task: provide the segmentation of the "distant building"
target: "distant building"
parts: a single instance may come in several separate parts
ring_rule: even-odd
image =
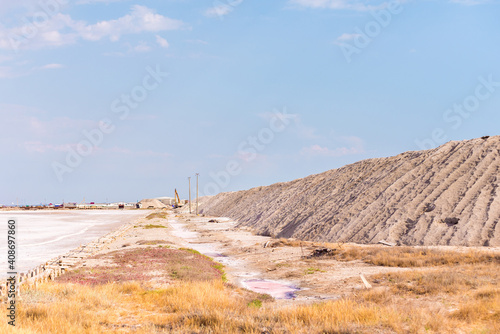
[[[62,207],[68,209],[75,209],[77,208],[77,204],[75,203],[63,203]]]

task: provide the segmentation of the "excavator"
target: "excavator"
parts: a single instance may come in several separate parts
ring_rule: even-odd
[[[174,208],[178,208],[183,206],[183,204],[182,204],[178,193],[176,189],[175,190],[175,203]]]

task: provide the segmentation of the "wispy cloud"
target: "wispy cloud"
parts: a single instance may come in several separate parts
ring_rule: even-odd
[[[16,73],[10,66],[0,66],[0,78],[11,78],[16,77],[23,74]]]
[[[491,0],[450,0],[451,3],[455,3],[468,6],[478,5],[482,4],[491,3]]]
[[[198,39],[194,40],[187,40],[186,42],[193,44],[198,44],[206,45],[210,44],[206,41]]]
[[[52,63],[53,64],[48,64],[40,67],[38,68],[43,70],[46,69],[60,69],[66,67],[62,64]]]
[[[179,20],[169,18],[158,13],[154,10],[144,6],[134,5],[131,9],[130,13],[117,19],[101,21],[94,24],[90,24],[84,21],[73,20],[69,15],[58,13],[51,17],[40,26],[37,33],[32,36],[26,36],[26,31],[29,31],[29,25],[7,28],[0,26],[0,49],[36,49],[50,47],[57,47],[76,43],[78,40],[95,41],[99,41],[106,38],[112,41],[118,41],[122,36],[130,34],[149,33],[156,33],[164,31],[184,29],[188,26],[185,23]]]
[[[20,105],[0,104],[0,118],[3,120],[0,123],[0,142],[7,139],[17,143],[22,143],[26,142],[30,143],[45,142],[56,146],[73,138],[76,133],[88,128],[94,128],[99,125],[96,121],[72,118],[64,116],[54,117],[48,117],[46,112],[31,107]],[[35,144],[30,144],[31,148]]]
[[[102,3],[109,3],[125,1],[127,0],[79,0],[75,3],[78,4],[85,4]]]
[[[342,42],[352,40],[357,37],[359,37],[362,35],[354,33],[348,34],[350,33],[345,33],[343,34],[337,38],[337,41]]]
[[[222,17],[226,15],[227,15],[233,11],[234,7],[228,5],[222,4],[221,5],[217,5],[210,8],[205,11],[205,16],[210,17]]]
[[[76,149],[76,145],[67,144],[57,145],[41,142],[43,141],[27,141],[23,143],[23,145],[24,149],[28,152],[33,153],[45,153],[50,151],[61,152],[66,152],[70,150],[71,148]]]
[[[156,41],[159,46],[163,48],[168,48],[169,46],[169,44],[167,40],[158,35],[156,35]]]
[[[339,157],[351,155],[356,155],[366,153],[363,140],[361,138],[353,136],[349,136],[347,137],[342,137],[338,138],[338,142],[343,142],[343,146],[331,148],[327,146],[323,146],[316,144],[303,148],[300,152],[301,156],[314,157]]]
[[[350,41],[361,36],[360,34],[354,33],[344,33],[338,37],[333,43],[333,44],[340,45],[344,45]]]
[[[153,10],[144,6],[134,5],[132,8],[131,13],[115,20],[104,21],[91,25],[83,25],[80,23],[76,23],[77,29],[81,37],[87,40],[100,40],[104,38],[108,38],[113,41],[118,41],[123,34],[135,34],[143,32],[156,32],[180,29],[184,27],[184,23],[179,20],[174,20],[157,13]]]
[[[77,150],[79,145],[75,143],[57,144],[53,144],[41,141],[25,141],[22,145],[25,150],[30,153],[37,153],[41,154],[53,152],[67,152],[71,150]],[[172,157],[172,154],[165,152],[158,152],[150,150],[139,151],[135,151],[127,148],[117,147],[116,146],[111,148],[96,147],[95,150],[96,153],[105,154],[112,154],[125,156],[138,157],[168,158]]]
[[[141,41],[138,45],[134,46],[131,51],[138,53],[143,53],[151,51],[152,49],[151,47],[147,42]]]
[[[150,157],[165,158],[169,158],[173,156],[173,155],[167,152],[158,152],[150,150],[138,151],[134,151],[127,148],[115,147],[109,149],[101,148],[97,149],[102,153],[112,153],[129,156],[140,157]]]
[[[0,55],[0,63],[7,62],[13,60],[13,57],[11,56]]]
[[[301,7],[321,9],[345,10],[366,11],[384,7],[386,6],[386,2],[382,2],[378,5],[374,5],[368,4],[368,1],[344,0],[290,0],[290,3]]]

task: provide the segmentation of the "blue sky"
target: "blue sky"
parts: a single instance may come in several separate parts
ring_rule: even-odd
[[[435,147],[449,140],[460,140],[498,134],[500,95],[500,4],[496,1],[466,0],[402,1],[398,2],[334,0],[210,0],[116,1],[106,0],[25,0],[17,2],[0,0],[0,187],[0,204],[72,201],[133,201],[149,197],[172,196],[175,187],[187,198],[187,177],[200,173],[200,190],[202,194],[239,190],[303,177],[367,158],[391,156],[407,151]]]

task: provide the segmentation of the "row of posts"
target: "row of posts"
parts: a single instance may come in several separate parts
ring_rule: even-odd
[[[44,265],[41,265],[32,270],[30,270],[26,273],[20,273],[15,276],[15,284],[16,298],[21,298],[21,287],[28,286],[29,289],[37,289],[38,284],[54,280],[57,277],[61,276],[66,270],[68,266],[71,266],[76,258],[72,258],[67,256],[60,259],[50,261]],[[132,225],[129,225],[96,240],[92,243],[88,245],[79,247],[81,253],[82,250],[86,248],[94,248],[91,255],[95,253],[100,247],[99,246],[116,239],[130,229]],[[10,288],[10,281],[0,284],[0,300],[7,296]],[[74,257],[75,250],[70,253]]]
[[[11,284],[15,284],[16,297],[18,300],[21,296],[21,287],[26,286],[30,289],[34,288],[35,290],[39,284],[54,280],[57,277],[61,276],[65,270],[65,267],[53,266],[47,266],[43,265],[36,268],[25,273],[20,273],[15,276],[15,283],[8,281],[5,283],[0,284],[0,298],[2,299],[7,296]]]
[[[198,207],[199,189],[199,181],[198,183],[199,177],[199,173],[194,174],[196,175],[196,215],[198,215]],[[192,213],[191,206],[191,177],[188,177],[189,187],[189,211],[190,215]]]

